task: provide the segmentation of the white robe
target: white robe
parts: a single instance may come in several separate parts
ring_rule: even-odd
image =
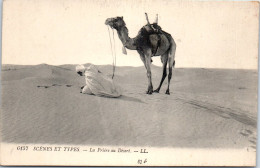
[[[96,66],[92,65],[91,65],[83,70],[83,67],[81,66],[82,67],[80,71],[84,74],[86,82],[86,84],[82,90],[82,93],[87,94],[93,94],[98,96],[113,97],[117,97],[121,96],[121,90],[118,86],[116,87],[112,79],[102,73],[98,70]]]

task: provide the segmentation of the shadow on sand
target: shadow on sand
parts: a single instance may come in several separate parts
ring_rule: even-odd
[[[119,100],[130,101],[139,103],[143,103],[147,104],[148,103],[144,102],[140,99],[136,98],[123,95],[119,97]]]

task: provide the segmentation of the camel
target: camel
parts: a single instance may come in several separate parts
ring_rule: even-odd
[[[145,34],[144,30],[147,26],[152,27],[149,23],[142,28],[141,29],[136,37],[130,38],[128,34],[128,30],[124,21],[122,17],[115,17],[106,19],[105,24],[116,30],[118,34],[118,36],[122,43],[124,47],[130,50],[137,50],[140,56],[141,60],[142,60],[147,71],[148,85],[147,94],[151,94],[154,92],[159,93],[163,82],[167,75],[167,62],[169,68],[168,81],[168,85],[167,89],[165,93],[166,94],[170,95],[170,91],[169,87],[170,85],[170,81],[172,77],[172,69],[175,64],[175,58],[176,44],[174,40],[170,34],[164,31],[160,30],[161,33],[157,33]],[[157,89],[153,91],[151,68],[151,64],[152,60],[150,59],[154,56],[161,56],[161,61],[163,65],[163,72],[161,80],[159,85]]]

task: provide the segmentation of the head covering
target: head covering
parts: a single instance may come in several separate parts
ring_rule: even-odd
[[[82,74],[84,74],[86,67],[85,69],[84,65],[77,65],[76,68],[76,72],[82,72]]]

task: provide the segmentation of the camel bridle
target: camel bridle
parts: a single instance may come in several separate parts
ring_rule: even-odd
[[[107,25],[109,37],[110,42],[110,46],[113,62],[112,61],[113,68],[112,72],[113,70],[112,79],[114,78],[114,77],[116,65],[116,54],[115,45],[114,30],[115,29],[111,28],[112,30],[113,40],[114,46],[112,43],[110,32],[109,26]]]

